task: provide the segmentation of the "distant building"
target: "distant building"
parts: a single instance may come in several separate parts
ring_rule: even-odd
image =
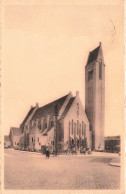
[[[109,136],[104,138],[105,142],[105,150],[109,152],[119,152],[120,150],[120,136]]]
[[[12,127],[10,129],[10,134],[9,135],[11,142],[11,146],[14,148],[18,148],[20,138],[22,134],[22,132],[20,128]]]
[[[6,135],[4,137],[4,148],[8,148],[12,146],[11,145],[10,137]]]
[[[63,150],[70,149],[74,149],[78,150],[82,148],[89,148],[93,150],[102,151],[104,150],[104,104],[105,82],[105,68],[103,56],[101,42],[98,47],[89,53],[89,55],[85,69],[85,111],[82,105],[81,101],[79,97],[79,92],[76,92],[76,96],[73,96],[71,92],[65,96],[62,97],[40,108],[37,103],[35,107],[31,107],[28,113],[25,117],[19,128],[10,128],[10,135],[12,146],[15,148],[20,148],[34,150],[41,150],[43,146],[48,146],[54,149],[55,141],[57,137],[58,146]],[[57,122],[54,115],[54,108],[57,104],[59,115],[58,113]]]

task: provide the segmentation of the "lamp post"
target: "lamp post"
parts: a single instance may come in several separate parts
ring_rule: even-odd
[[[58,117],[59,113],[58,106],[56,103],[54,106],[54,115],[55,119],[54,130],[54,144],[55,156],[57,156],[58,148],[57,150],[58,146]]]

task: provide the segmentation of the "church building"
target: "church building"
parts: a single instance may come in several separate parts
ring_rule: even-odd
[[[25,117],[19,128],[11,127],[10,132],[10,138],[12,147],[16,149],[24,149],[28,150],[37,151],[41,150],[44,146],[49,148],[50,150],[54,151],[56,143],[59,151],[70,149],[80,150],[81,149],[90,149],[100,151],[104,151],[104,110],[105,72],[105,68],[103,56],[101,42],[98,47],[89,53],[89,55],[85,69],[85,110],[79,96],[79,92],[77,91],[74,97],[71,92],[68,94],[44,106],[39,107],[38,102],[35,107],[31,107],[29,111]],[[55,107],[57,107],[57,115],[55,115]]]

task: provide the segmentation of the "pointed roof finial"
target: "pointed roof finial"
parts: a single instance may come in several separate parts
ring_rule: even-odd
[[[36,103],[36,107],[38,107],[38,103]]]
[[[99,46],[101,46],[101,44],[103,43],[99,42]]]

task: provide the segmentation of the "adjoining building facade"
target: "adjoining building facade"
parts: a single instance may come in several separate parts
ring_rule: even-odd
[[[104,138],[105,144],[105,151],[108,152],[112,152],[110,153],[116,152],[120,152],[120,136],[108,136]]]
[[[96,49],[90,52],[87,63],[85,69],[85,111],[81,102],[78,91],[76,92],[76,96],[73,96],[71,92],[65,96],[62,97],[40,108],[37,103],[36,106],[30,108],[28,113],[21,124],[19,128],[10,128],[10,137],[12,146],[16,149],[37,150],[41,150],[44,146],[48,147],[52,150],[54,150],[55,138],[55,129],[57,129],[57,144],[59,150],[63,150],[72,149],[79,150],[83,148],[88,148],[93,150],[104,151],[104,91],[105,73],[104,69],[105,67],[103,57],[102,49],[100,44]],[[58,109],[57,122],[54,115],[54,108],[56,104]]]

